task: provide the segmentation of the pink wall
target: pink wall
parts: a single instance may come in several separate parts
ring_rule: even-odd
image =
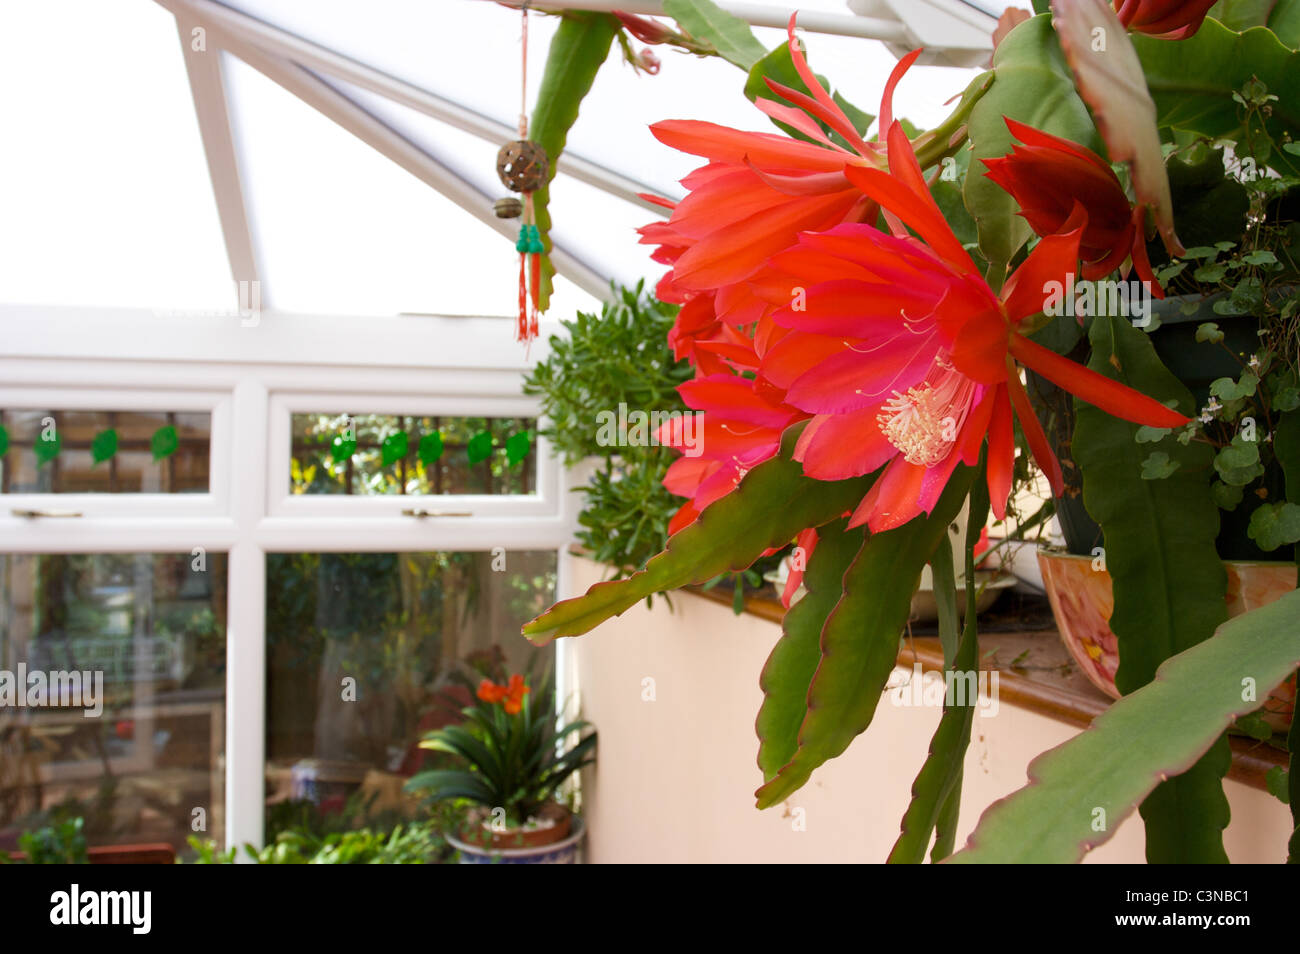
[[[641,604],[567,646],[574,654],[584,716],[594,722],[600,733],[599,762],[584,778],[588,862],[880,862],[887,856],[939,716],[938,709],[898,707],[883,698],[871,727],[838,759],[826,764],[786,805],[761,812],[754,808],[753,792],[762,781],[756,763],[754,719],[762,700],[757,678],[780,627],[750,615],[736,617],[726,606],[691,595],[675,594],[672,611],[657,598],[653,611]],[[993,715],[977,716],[967,757],[958,845],[962,845],[986,805],[1025,784],[1025,767],[1034,755],[1071,737],[1077,729],[1005,703]],[[1227,852],[1234,862],[1283,862],[1290,812],[1268,794],[1228,781],[1233,820],[1226,833]],[[1134,815],[1089,861],[1143,862],[1141,821]],[[575,557],[571,580],[580,592],[602,577],[599,566]],[[644,700],[646,679],[653,679],[654,701]]]

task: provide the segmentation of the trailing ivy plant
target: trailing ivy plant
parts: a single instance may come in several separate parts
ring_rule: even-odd
[[[666,339],[679,308],[657,300],[640,282],[633,288],[616,288],[599,314],[580,312],[574,319],[561,321],[566,333],[550,337],[548,354],[525,378],[524,393],[540,398],[544,421],[539,429],[568,467],[594,457],[599,464],[582,492],[585,496],[577,539],[593,558],[621,576],[635,571],[666,544],[668,522],[683,502],[661,484],[674,455],[670,449],[648,441],[601,444],[610,435],[601,422],[619,419],[620,406],[628,412],[689,412],[675,388],[690,377],[690,366],[675,359]]]

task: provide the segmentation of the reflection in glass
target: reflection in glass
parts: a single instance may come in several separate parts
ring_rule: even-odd
[[[182,554],[0,555],[0,850],[13,850],[20,833],[81,816],[90,845],[167,842],[180,851],[191,833],[220,841],[224,836],[223,772],[226,650],[226,555],[200,552]],[[22,673],[28,692],[6,697]],[[35,690],[43,681],[50,689],[43,697]]]
[[[366,495],[415,494],[447,495],[462,494],[512,495],[533,493],[536,486],[536,453],[532,442],[537,427],[534,419],[430,416],[294,414],[292,432],[291,482],[293,494],[343,494]]]
[[[533,649],[520,635],[520,626],[553,602],[557,553],[549,550],[524,552],[392,553],[343,554],[321,553],[270,554],[267,559],[267,840],[289,824],[321,826],[322,818],[347,817],[374,825],[408,814],[415,805],[400,792],[404,781],[436,755],[417,747],[425,732],[459,719],[459,709],[469,703],[474,670],[542,671],[551,654]]]
[[[122,411],[65,411],[39,409],[10,409],[0,411],[0,493],[206,493],[209,489],[209,468],[211,415],[206,412]]]

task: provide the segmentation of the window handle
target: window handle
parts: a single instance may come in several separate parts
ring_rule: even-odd
[[[31,518],[81,518],[84,514],[78,511],[51,509],[28,509],[12,508],[11,513],[14,517]]]
[[[473,513],[466,511],[451,511],[429,510],[421,508],[406,508],[401,511],[402,515],[417,518],[440,517],[471,517]]]

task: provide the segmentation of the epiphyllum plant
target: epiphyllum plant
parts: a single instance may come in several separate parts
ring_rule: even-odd
[[[877,137],[811,71],[791,27],[788,45],[765,54],[744,25],[705,0],[665,2],[695,53],[711,49],[750,72],[745,89],[785,135],[750,133],[676,119],[653,127],[660,141],[708,160],[684,181],[688,195],[641,235],[669,270],[658,291],[682,307],[671,342],[698,372],[680,394],[706,418],[703,454],[677,462],[668,477],[673,491],[687,497],[666,550],[629,579],[595,585],[584,597],[560,603],[523,629],[535,641],[585,633],[650,594],[744,568],[765,552],[796,539],[807,555],[805,597],[790,607],[760,680],[758,807],[779,805],[869,726],[892,667],[922,568],[933,566],[936,594],[956,589],[946,528],[968,503],[967,579],[987,511],[1004,516],[1019,429],[1031,454],[1059,493],[1060,470],[1026,396],[1020,372],[1028,368],[1074,395],[1078,424],[1073,448],[1088,506],[1102,525],[1117,602],[1111,624],[1120,639],[1126,695],[1085,734],[1031,764],[1032,785],[989,810],[958,860],[1078,860],[1141,803],[1151,861],[1222,861],[1227,809],[1221,782],[1227,766],[1226,724],[1255,706],[1240,696],[1243,676],[1274,686],[1300,665],[1300,595],[1223,625],[1226,580],[1213,545],[1218,522],[1210,480],[1249,455],[1217,460],[1189,391],[1161,364],[1145,334],[1118,315],[1048,316],[1044,306],[1069,279],[1141,278],[1157,298],[1171,257],[1185,255],[1165,158],[1190,143],[1231,141],[1286,182],[1300,183],[1300,130],[1289,125],[1300,112],[1300,33],[1296,4],[1259,5],[1227,27],[1206,15],[1209,3],[1051,0],[1000,37],[991,69],[969,86],[945,124],[910,139],[892,113],[891,95],[916,53],[901,61],[883,92]],[[946,706],[889,860],[942,859],[952,852],[972,705]],[[1280,399],[1267,407],[1291,502],[1300,504],[1300,397],[1288,406]],[[940,604],[945,666],[967,672],[979,663],[973,587],[961,632],[954,606]],[[1251,360],[1253,382],[1227,382],[1244,394],[1274,368],[1276,394],[1295,381],[1273,354]],[[1157,446],[1168,482],[1155,485],[1135,447]],[[1086,343],[1087,366],[1065,356]],[[1099,806],[1110,822],[1105,832],[1092,826]],[[1292,810],[1300,811],[1293,760]]]

